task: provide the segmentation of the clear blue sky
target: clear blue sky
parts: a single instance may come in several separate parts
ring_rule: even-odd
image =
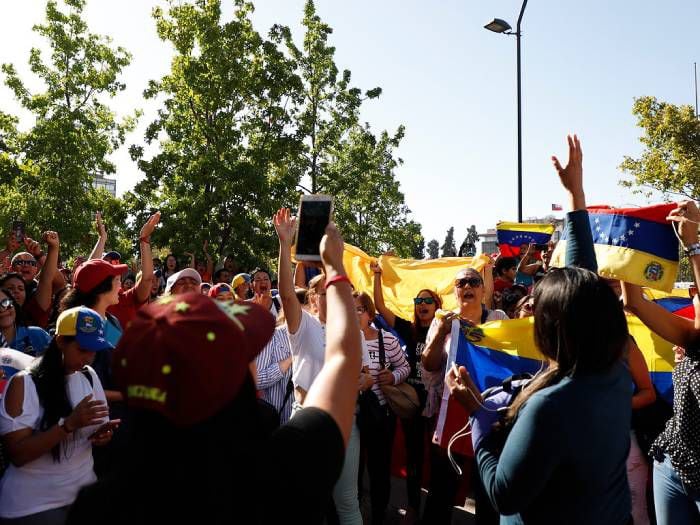
[[[335,45],[337,66],[352,70],[354,83],[361,88],[383,87],[383,96],[366,104],[361,117],[378,131],[406,125],[406,136],[398,153],[405,162],[396,172],[415,219],[422,223],[426,242],[435,237],[442,243],[447,227],[455,226],[458,245],[471,223],[483,231],[500,220],[516,220],[516,109],[515,38],[491,33],[482,26],[496,16],[515,24],[521,4],[520,0],[445,0],[430,2],[414,0],[316,0],[318,14],[335,29],[330,41]],[[523,21],[523,129],[524,217],[550,214],[551,203],[566,204],[549,159],[553,153],[566,158],[565,135],[576,131],[582,139],[588,202],[616,205],[643,204],[648,201],[617,185],[622,173],[617,168],[625,155],[638,155],[640,131],[630,110],[635,96],[652,95],[669,102],[694,104],[693,61],[700,61],[700,40],[693,28],[700,17],[700,4],[697,0],[572,2],[530,0]],[[87,17],[93,31],[108,34],[134,54],[134,60],[123,76],[128,88],[113,105],[122,114],[137,106],[146,110],[140,128],[127,142],[138,143],[154,110],[140,97],[147,80],[167,71],[170,51],[157,39],[149,12],[156,1],[124,0],[120,2],[88,1]],[[30,46],[39,43],[30,26],[42,19],[44,1],[34,0],[5,5],[3,30],[0,34],[0,62],[13,62],[24,72]],[[274,23],[288,24],[299,39],[304,0],[258,0],[253,21],[262,33]],[[139,173],[124,151],[116,155],[119,193],[128,189],[138,180]],[[6,111],[17,111],[10,92],[0,89],[0,107]]]

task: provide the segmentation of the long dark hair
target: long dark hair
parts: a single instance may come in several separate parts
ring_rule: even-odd
[[[62,351],[58,345],[56,336],[54,336],[45,352],[35,365],[29,370],[36,387],[39,402],[44,411],[39,424],[39,431],[46,431],[58,422],[61,417],[67,417],[72,411],[72,407],[68,397]],[[52,447],[51,452],[54,462],[60,462],[61,443]],[[74,338],[70,336],[60,336],[68,343],[72,342]]]
[[[99,283],[95,288],[88,292],[82,292],[76,287],[72,288],[63,298],[60,303],[59,310],[60,312],[78,306],[86,306],[89,308],[94,308],[100,295],[112,290],[113,284],[114,276],[109,276]]]
[[[552,361],[548,369],[533,380],[516,399],[509,409],[507,419],[512,422],[522,406],[536,391],[556,383],[564,377],[599,373],[608,369],[621,358],[629,337],[626,319],[620,301],[605,281],[593,272],[579,268],[568,267],[550,270],[534,290],[534,318],[535,341],[540,351]]]

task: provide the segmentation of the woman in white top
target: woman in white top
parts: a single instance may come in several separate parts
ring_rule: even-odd
[[[0,406],[0,430],[11,464],[0,481],[0,523],[38,524],[64,524],[68,510],[82,487],[97,481],[93,469],[92,446],[108,444],[119,421],[107,422],[108,410],[103,389],[94,370],[88,366],[93,360],[96,352],[113,348],[104,338],[102,317],[96,312],[86,307],[76,307],[64,311],[57,320],[56,333],[47,350],[34,366],[12,377]]]

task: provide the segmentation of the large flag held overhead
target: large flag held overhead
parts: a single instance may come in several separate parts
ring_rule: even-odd
[[[639,208],[614,208],[607,206],[596,206],[588,208],[590,223],[598,266],[598,273],[607,278],[616,279],[669,292],[673,287],[678,269],[679,253],[678,242],[672,224],[665,219],[677,204],[671,203]],[[564,266],[567,239],[565,231],[552,256],[552,266]]]
[[[374,274],[370,268],[371,261],[379,260],[382,270],[382,290],[386,306],[396,314],[404,319],[413,321],[414,311],[413,299],[421,289],[429,289],[437,293],[442,298],[444,309],[452,309],[456,307],[456,300],[454,296],[454,278],[458,271],[469,266],[480,271],[489,259],[485,256],[469,257],[451,257],[422,260],[404,259],[383,255],[378,258],[374,258],[352,245],[346,244],[343,259],[344,267],[356,290],[368,293],[372,298]]]
[[[520,245],[533,243],[540,244],[544,244],[548,243],[554,231],[554,226],[550,224],[526,223],[499,222],[497,225],[497,240],[501,254],[506,257],[516,257],[520,256]]]

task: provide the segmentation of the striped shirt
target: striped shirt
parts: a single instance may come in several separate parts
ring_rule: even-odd
[[[283,374],[278,363],[291,356],[291,351],[286,326],[282,326],[275,329],[272,338],[256,358],[257,376],[257,387],[263,399],[272,405],[280,412],[280,423],[283,424],[289,420],[294,396],[290,395],[283,408],[282,405],[286,396],[287,386],[292,374],[292,366]]]
[[[387,331],[382,331],[385,356],[385,364],[391,370],[394,377],[394,384],[399,384],[405,381],[410,372],[410,366],[400,345],[396,337]],[[385,404],[385,399],[380,387],[376,382],[380,369],[381,371],[379,348],[379,337],[366,341],[367,349],[369,354],[370,360],[369,370],[375,382],[372,388],[379,400],[381,404]]]

